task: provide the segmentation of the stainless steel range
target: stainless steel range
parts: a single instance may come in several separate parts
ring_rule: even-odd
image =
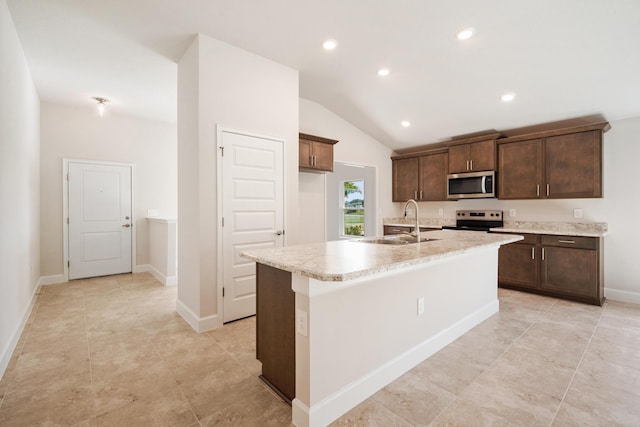
[[[499,210],[458,210],[456,213],[456,226],[444,226],[443,229],[467,230],[488,232],[490,228],[500,227],[504,227],[503,215],[503,211]]]

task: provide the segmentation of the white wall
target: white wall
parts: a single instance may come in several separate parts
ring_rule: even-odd
[[[640,230],[635,223],[635,217],[640,210],[640,192],[638,185],[640,181],[640,145],[638,141],[640,133],[640,117],[611,122],[611,130],[604,134],[604,197],[600,199],[526,200],[518,201],[506,201],[486,199],[451,202],[420,202],[420,216],[438,218],[438,208],[444,208],[444,217],[454,219],[456,209],[502,209],[505,213],[505,220],[559,221],[567,222],[608,222],[609,232],[605,238],[604,268],[605,272],[605,292],[608,298],[622,299],[640,303],[640,267],[637,244],[640,239]],[[573,219],[573,208],[583,208],[583,219]],[[516,218],[508,218],[508,212],[511,208],[516,209]],[[403,204],[396,202],[397,217]]]
[[[334,113],[317,103],[300,98],[300,132],[340,140],[334,147],[334,161],[375,167],[377,171],[378,207],[378,235],[382,235],[382,218],[395,216],[395,207],[391,201],[391,178],[392,174],[390,157],[393,151],[379,141],[369,136]],[[304,237],[307,242],[313,242],[324,241],[326,223],[324,219],[325,205],[325,175],[316,175],[308,173],[300,173],[299,178],[301,195],[300,200],[300,217],[309,220],[305,223],[308,229],[311,224],[314,230]],[[319,211],[323,213],[321,224]]]
[[[0,270],[2,277],[0,281],[0,376],[4,373],[10,357],[30,310],[40,272],[40,249],[39,210],[40,187],[39,182],[40,165],[39,128],[39,99],[30,75],[23,51],[5,0],[0,0],[0,199]]]
[[[41,107],[41,217],[40,221],[42,234],[41,239],[42,276],[58,276],[64,272],[63,236],[63,158],[130,163],[135,164],[134,189],[134,216],[136,231],[136,265],[149,264],[147,209],[158,209],[163,216],[174,217],[177,213],[177,163],[176,159],[177,127],[173,124],[110,114],[108,110],[104,117],[99,117],[93,105],[89,101],[86,109],[42,102]]]
[[[298,144],[298,71],[206,36],[198,35],[179,62],[178,69],[178,166],[179,188],[178,236],[178,310],[196,329],[201,330],[219,326],[222,321],[219,315],[220,290],[217,278],[217,231],[218,226],[217,203],[217,155],[216,126],[251,132],[285,139],[285,225],[287,244],[297,243],[298,234],[298,185],[297,166]]]

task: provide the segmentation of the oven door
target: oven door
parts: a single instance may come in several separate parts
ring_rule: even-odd
[[[478,172],[457,174],[452,174],[448,175],[448,191],[447,198],[452,200],[472,198],[495,198],[495,171]]]

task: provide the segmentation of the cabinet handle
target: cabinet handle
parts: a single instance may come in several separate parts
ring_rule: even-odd
[[[414,191],[414,199],[417,199],[418,197],[418,191]]]
[[[466,170],[469,171],[469,160],[467,160],[466,163]]]
[[[573,240],[558,240],[558,243],[573,244],[577,243]]]
[[[542,251],[542,261],[546,260],[545,259],[545,249],[543,246]]]
[[[539,184],[536,186],[537,188],[536,192],[538,197],[540,196],[540,186]]]
[[[535,247],[532,247],[531,250],[531,259],[534,260],[535,260]]]
[[[420,200],[424,199],[423,198],[423,190],[420,190]]]
[[[470,170],[473,171],[473,160],[470,160]]]
[[[548,183],[546,186],[546,195],[549,196],[550,190],[550,186]]]

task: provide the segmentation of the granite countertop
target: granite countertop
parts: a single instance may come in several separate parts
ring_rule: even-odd
[[[403,245],[390,245],[358,242],[354,240],[333,241],[324,243],[298,245],[245,251],[241,255],[245,258],[283,270],[320,280],[333,282],[350,280],[388,271],[396,270],[415,265],[428,263],[437,260],[521,240],[522,236],[450,230],[429,232],[430,238],[439,240]]]
[[[607,223],[583,223],[561,222],[527,221],[505,221],[504,227],[492,228],[491,231],[500,232],[558,235],[562,235],[588,237],[604,237],[608,231],[608,227]]]

